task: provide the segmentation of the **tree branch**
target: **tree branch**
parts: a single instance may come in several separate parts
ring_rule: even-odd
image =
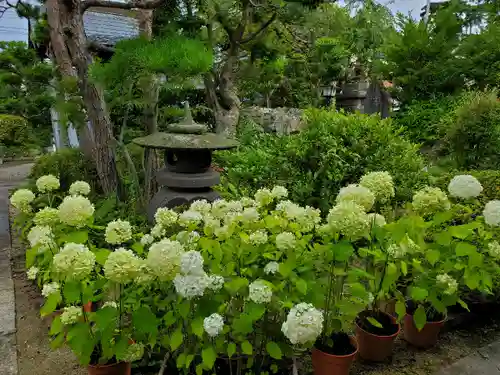
[[[103,45],[96,42],[90,41],[87,44],[87,49],[88,47],[89,51],[99,52],[110,53],[114,53],[114,48],[106,46]]]
[[[102,7],[128,10],[135,9],[153,9],[158,7],[167,1],[165,0],[133,0],[125,2],[119,2],[111,0],[84,0],[81,5],[82,12],[86,10],[90,7]]]
[[[252,33],[245,38],[242,39],[240,43],[242,44],[247,43],[252,40],[254,39],[260,34],[267,29],[276,18],[277,17],[277,13],[274,13],[269,20],[262,24],[260,28],[256,32]]]

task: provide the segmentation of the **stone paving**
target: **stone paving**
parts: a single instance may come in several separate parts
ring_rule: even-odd
[[[437,372],[435,375],[496,375],[500,374],[500,340],[476,351],[476,353],[472,354]]]

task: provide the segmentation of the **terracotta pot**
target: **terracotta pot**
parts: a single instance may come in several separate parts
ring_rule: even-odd
[[[437,343],[438,337],[446,319],[436,322],[427,322],[423,328],[420,332],[415,325],[413,315],[406,314],[404,320],[404,339],[410,344],[419,348],[429,348],[433,346]]]
[[[88,365],[88,374],[91,375],[131,375],[131,366],[130,362],[121,362],[107,365]]]
[[[346,355],[333,355],[314,348],[312,352],[312,363],[315,375],[348,375],[351,366],[358,352],[358,345],[355,337],[350,337],[351,344],[355,347],[355,351],[353,353]]]
[[[93,305],[92,301],[90,301],[86,303],[83,306],[83,311],[87,313],[92,312],[92,309]]]
[[[356,321],[356,336],[358,343],[358,349],[360,357],[369,361],[380,362],[392,355],[394,341],[400,332],[400,326],[394,317],[386,313],[382,313],[389,317],[394,324],[397,324],[398,328],[397,332],[388,336],[381,336],[370,333],[361,328]]]

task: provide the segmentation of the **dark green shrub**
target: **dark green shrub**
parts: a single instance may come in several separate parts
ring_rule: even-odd
[[[224,169],[228,184],[225,188],[225,192],[230,194],[251,193],[260,187],[282,184],[289,189],[291,199],[297,203],[312,205],[325,210],[331,207],[340,188],[349,183],[357,182],[360,177],[367,172],[386,170],[393,175],[397,188],[397,199],[401,201],[410,198],[414,190],[427,183],[426,174],[423,170],[423,161],[418,152],[418,146],[406,140],[392,125],[391,120],[381,120],[377,117],[357,114],[344,114],[333,111],[313,109],[305,112],[308,129],[294,135],[281,137],[245,129],[240,136],[243,145],[235,152],[230,151],[218,154],[216,164]]]
[[[34,180],[43,175],[52,174],[59,177],[61,182],[61,188],[66,191],[73,181],[84,180],[90,184],[93,192],[99,192],[100,190],[98,183],[97,173],[94,166],[94,163],[86,158],[79,149],[73,148],[65,148],[49,154],[44,155],[38,158],[31,171],[30,178]]]
[[[497,169],[500,165],[500,103],[497,98],[497,91],[488,91],[484,92],[467,92],[457,102],[452,113],[443,123],[445,134],[444,152],[453,160],[457,169]]]

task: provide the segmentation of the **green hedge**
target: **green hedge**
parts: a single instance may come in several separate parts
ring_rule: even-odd
[[[386,170],[393,175],[397,187],[396,198],[401,201],[409,199],[415,190],[428,183],[427,174],[423,170],[424,164],[418,150],[418,146],[405,139],[389,120],[381,120],[376,116],[369,116],[358,114],[345,114],[334,111],[313,109],[305,112],[305,120],[308,124],[306,130],[294,135],[281,137],[262,133],[245,126],[240,134],[241,145],[239,150],[216,153],[216,164],[224,169],[225,187],[232,194],[252,194],[257,188],[282,184],[289,189],[291,199],[299,204],[307,204],[326,210],[334,203],[336,195],[341,187],[357,181],[366,172]]]

